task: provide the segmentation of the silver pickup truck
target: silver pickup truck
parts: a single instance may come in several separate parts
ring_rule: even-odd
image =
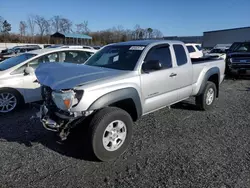
[[[197,106],[202,110],[207,110],[211,108],[215,100],[219,95],[219,87],[224,78],[225,64],[224,59],[197,59],[191,60],[187,49],[184,43],[178,41],[154,40],[143,40],[141,41],[131,41],[112,44],[105,47],[88,59],[85,63],[80,65],[64,63],[45,63],[39,66],[35,73],[38,80],[42,87],[42,94],[44,102],[39,111],[38,116],[46,129],[57,132],[62,140],[66,139],[71,129],[77,126],[88,126],[90,147],[96,158],[102,161],[106,161],[113,160],[119,156],[125,151],[129,144],[132,136],[133,123],[142,116],[191,97],[195,97]],[[90,121],[88,125],[84,121],[89,115]]]

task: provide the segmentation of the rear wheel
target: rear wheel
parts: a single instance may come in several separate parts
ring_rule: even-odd
[[[196,105],[197,105],[199,109],[203,110],[207,110],[211,109],[216,97],[217,90],[216,85],[212,82],[208,81],[204,90],[204,92],[200,95],[196,97]]]
[[[15,110],[21,105],[22,101],[22,100],[19,93],[17,91],[8,89],[4,89],[6,90],[0,90],[0,113],[9,113]]]
[[[108,161],[113,160],[118,157],[125,152],[129,144],[132,137],[132,127],[133,123],[132,119],[129,114],[125,111],[121,109],[113,107],[109,107],[101,110],[94,115],[90,123],[90,127],[89,132],[91,136],[90,141],[91,148],[95,157],[102,161]]]

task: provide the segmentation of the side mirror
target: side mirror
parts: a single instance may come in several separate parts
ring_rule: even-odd
[[[26,75],[30,75],[34,73],[34,69],[31,67],[26,67],[24,70],[24,74]]]
[[[162,69],[162,65],[159,60],[150,60],[145,62],[144,62],[142,66],[142,70],[145,72],[148,72]]]

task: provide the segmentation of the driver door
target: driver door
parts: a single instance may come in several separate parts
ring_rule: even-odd
[[[178,85],[176,85],[175,70],[172,59],[170,50],[169,45],[163,44],[165,45],[158,45],[153,47],[148,53],[144,61],[145,62],[152,60],[157,60],[161,63],[162,67],[160,70],[156,70],[148,72],[142,72],[141,77],[141,84],[142,92],[144,100],[144,114],[151,112],[159,108],[170,105],[178,100],[178,92],[177,94]]]

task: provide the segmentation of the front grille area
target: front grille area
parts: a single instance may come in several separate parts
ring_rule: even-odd
[[[46,86],[42,86],[41,89],[41,94],[45,104],[47,108],[55,108],[56,106],[53,101],[52,98],[52,89],[50,87]]]
[[[69,112],[61,110],[57,107],[52,98],[52,91],[53,91],[50,87],[46,86],[41,86],[41,89],[42,93],[41,94],[44,101],[44,105],[46,106],[48,110],[48,114],[51,118],[52,119],[56,121],[58,121],[58,117],[55,114],[55,112],[57,112],[66,116],[71,116],[73,115],[69,113]]]
[[[237,63],[239,64],[236,63],[234,65],[233,63],[230,67],[234,69],[246,69],[250,70],[250,64],[241,64]]]

